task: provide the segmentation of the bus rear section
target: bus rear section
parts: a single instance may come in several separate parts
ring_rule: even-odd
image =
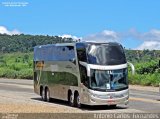
[[[79,86],[77,85],[81,84],[77,81],[81,80],[79,78],[78,68],[76,64],[76,55],[74,48],[74,44],[70,43],[71,44],[53,44],[49,45],[37,46],[34,48],[34,91],[41,96],[44,101],[49,101],[51,97],[52,98],[59,99],[69,101],[73,103],[73,95],[79,92]]]

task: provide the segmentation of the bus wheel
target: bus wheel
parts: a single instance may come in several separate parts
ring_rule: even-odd
[[[68,99],[68,101],[70,106],[74,106],[74,98],[72,93],[70,93]]]
[[[79,108],[81,107],[80,98],[80,97],[79,93],[76,93],[75,98],[75,106]]]
[[[45,100],[45,91],[46,90],[42,89],[41,96],[42,100]]]
[[[48,102],[50,102],[50,92],[48,88],[45,90],[45,100]]]

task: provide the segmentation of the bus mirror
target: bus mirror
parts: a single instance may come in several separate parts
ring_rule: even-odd
[[[127,62],[129,66],[130,66],[132,71],[132,75],[136,74],[135,73],[135,68],[133,64],[129,62]]]

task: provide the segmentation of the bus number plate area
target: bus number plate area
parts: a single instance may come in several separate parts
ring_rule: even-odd
[[[111,104],[115,104],[115,101],[112,99],[110,99],[106,101],[108,102],[106,103]]]
[[[115,99],[114,101],[115,95],[116,94],[111,94],[109,98],[111,98],[107,100],[107,103],[110,104],[115,104]]]

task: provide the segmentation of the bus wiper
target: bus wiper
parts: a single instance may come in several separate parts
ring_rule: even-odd
[[[93,90],[102,91],[106,91],[108,89],[104,88],[92,87]]]

